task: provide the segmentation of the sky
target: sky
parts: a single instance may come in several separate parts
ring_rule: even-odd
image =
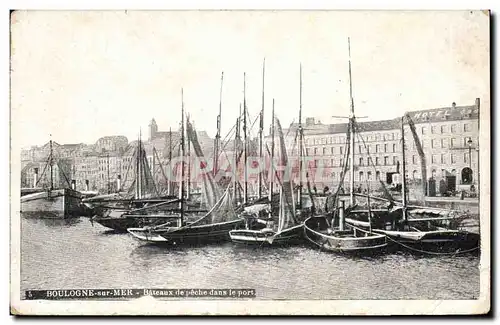
[[[487,15],[478,11],[423,11],[417,12],[371,11],[18,11],[11,16],[11,124],[12,146],[21,147],[44,144],[51,138],[59,143],[94,143],[99,137],[111,135],[126,135],[130,141],[137,139],[139,131],[147,135],[149,121],[155,118],[160,130],[179,129],[182,87],[184,95],[184,106],[198,130],[206,130],[211,137],[215,136],[222,74],[222,134],[226,133],[235,123],[243,96],[243,75],[246,74],[246,102],[251,117],[256,117],[262,106],[262,70],[265,57],[265,126],[269,125],[273,98],[275,102],[275,112],[284,127],[299,118],[299,68],[302,64],[302,104],[304,117],[315,117],[323,123],[343,122],[331,116],[347,116],[349,112],[348,37],[351,43],[353,93],[356,115],[372,120],[396,118],[407,111],[451,106],[452,102],[462,105],[472,105],[480,97],[484,109],[489,104],[489,20]]]

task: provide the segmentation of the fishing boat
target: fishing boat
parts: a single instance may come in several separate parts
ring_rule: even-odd
[[[74,181],[70,183],[68,178],[65,174],[58,161],[54,158],[52,140],[49,141],[50,151],[49,156],[45,165],[44,170],[40,178],[38,178],[37,170],[35,173],[33,188],[26,188],[21,190],[20,204],[21,202],[20,212],[25,216],[32,216],[46,218],[68,218],[88,215],[90,211],[86,206],[82,204],[82,200],[86,195],[76,190]],[[54,183],[54,172],[53,168],[55,164],[59,167],[59,171],[62,172],[67,183],[68,187],[56,187]],[[46,188],[39,188],[38,185],[45,175],[48,167],[49,173],[49,186]]]
[[[139,212],[149,207],[154,208],[162,207],[165,210],[169,205],[173,210],[177,201],[177,197],[169,194],[160,194],[156,185],[147,159],[145,150],[139,137],[138,143],[130,163],[134,162],[133,171],[134,178],[131,185],[127,191],[121,191],[121,179],[118,178],[119,184],[117,184],[118,192],[114,193],[105,194],[82,200],[94,212],[91,221],[118,232],[127,232],[127,228],[165,223],[163,222],[171,216],[159,214],[153,215],[143,215],[137,216]],[[127,171],[126,178],[132,166],[130,165]],[[138,212],[133,214],[126,214],[129,212]],[[157,154],[154,149],[154,154]]]
[[[386,235],[377,233],[345,223],[345,214],[354,207],[354,139],[355,141],[354,129],[356,117],[354,111],[354,102],[352,92],[350,48],[350,41],[348,41],[349,49],[349,74],[350,96],[350,112],[347,136],[347,142],[348,144],[344,159],[345,159],[343,175],[346,175],[347,166],[350,165],[350,207],[345,208],[345,200],[341,200],[339,196],[343,180],[341,180],[337,189],[333,196],[333,201],[336,208],[331,213],[327,213],[320,216],[313,216],[307,219],[304,223],[304,235],[307,240],[314,245],[327,251],[339,253],[368,253],[383,252],[387,245]],[[347,158],[350,158],[350,164],[347,164]]]
[[[183,244],[215,242],[221,242],[229,239],[229,231],[242,226],[244,222],[235,212],[230,189],[232,185],[228,185],[223,194],[221,196],[219,187],[215,181],[213,173],[209,172],[202,176],[204,201],[209,208],[208,213],[195,213],[186,211],[185,182],[184,178],[185,172],[185,162],[182,158],[181,169],[181,175],[179,197],[179,209],[177,214],[171,216],[172,220],[156,226],[129,228],[128,231],[132,236],[141,241],[149,243],[162,244]],[[185,128],[187,134],[187,139],[192,143],[195,154],[202,161],[204,156],[195,131],[188,118],[186,122],[186,129],[184,126],[184,101],[182,100],[181,140],[180,144],[181,148],[181,158],[185,157]]]
[[[376,215],[369,209],[363,209],[352,212],[350,217],[345,220],[351,225],[365,229],[369,229],[376,233],[386,235],[392,245],[407,251],[432,255],[441,254],[457,254],[467,252],[477,252],[479,248],[480,235],[463,229],[459,229],[461,222],[464,218],[456,211],[443,209],[413,206],[408,206],[407,197],[404,126],[405,116],[401,120],[402,148],[402,203],[394,206],[390,205],[378,211]],[[410,128],[415,135],[414,128],[409,119]],[[368,202],[370,208],[369,196],[367,196]]]

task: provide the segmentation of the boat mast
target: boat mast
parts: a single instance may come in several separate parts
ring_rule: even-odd
[[[274,176],[274,149],[275,151],[274,136],[275,136],[274,131],[275,127],[274,122],[274,109],[275,101],[273,97],[272,112],[271,135],[271,144],[270,165],[270,170],[271,172],[269,184],[269,200],[271,205],[272,199],[273,190]]]
[[[263,61],[262,80],[262,105],[260,115],[259,139],[259,156],[261,160],[263,156],[263,138],[264,118],[265,96],[265,57]],[[258,198],[262,198],[262,171],[263,170],[259,170],[258,181]],[[259,168],[260,169],[260,165]]]
[[[354,141],[355,133],[354,128],[355,124],[354,103],[352,91],[352,85],[351,62],[350,41],[350,37],[348,37],[348,42],[349,64],[349,80],[350,102],[350,114],[349,116],[350,132],[350,185],[351,189],[350,194],[350,200],[351,206],[355,204],[354,191],[354,145]]]
[[[53,150],[52,139],[50,139],[49,144],[50,151],[49,155],[49,159],[50,177],[50,190],[52,190],[54,189],[53,180]]]
[[[169,165],[172,166],[172,130],[170,126],[169,131]],[[167,195],[171,195],[171,182],[170,177],[167,182]],[[171,173],[170,174],[171,176]]]
[[[190,138],[189,134],[186,134],[187,146],[187,160],[188,158],[187,167],[187,179],[186,194],[186,198],[188,201],[190,197],[191,187],[191,161],[190,157],[191,153]],[[189,121],[189,114],[187,117],[187,121]]]
[[[401,125],[402,139],[402,194],[403,214],[403,218],[406,225],[407,219],[407,208],[406,187],[406,167],[405,152],[405,148],[404,127],[404,115],[401,120],[402,121]]]
[[[299,88],[299,120],[298,125],[299,139],[298,153],[299,165],[299,180],[297,196],[297,200],[298,208],[301,209],[302,203],[301,195],[302,189],[302,162],[302,147],[303,143],[302,136],[303,136],[302,131],[302,66],[300,63],[299,76],[300,81]]]
[[[139,199],[142,199],[142,179],[143,167],[142,163],[143,158],[142,139],[142,132],[140,128],[139,139],[139,143],[138,141],[139,149],[139,153],[138,158],[139,156],[138,163],[139,168],[138,171],[138,181],[139,195]]]
[[[107,153],[107,193],[110,194],[110,167],[109,160],[110,156],[109,158],[109,153]]]
[[[243,102],[243,121],[244,143],[244,203],[245,205],[248,201],[248,188],[247,159],[247,154],[248,156],[247,147],[247,121],[246,92],[246,73],[244,73],[244,86],[243,93],[244,97]]]
[[[240,125],[241,109],[241,105],[240,103],[239,115],[236,120],[235,140],[234,141],[234,163],[232,168],[233,170],[233,182],[234,198],[236,202],[237,200],[236,195],[237,191],[238,181],[238,161],[239,151]]]
[[[217,131],[215,139],[214,151],[213,164],[213,174],[214,176],[218,173],[219,155],[220,140],[221,134],[220,136],[221,128],[221,120],[222,100],[223,78],[223,73],[222,71],[221,78],[220,88],[219,107],[219,113],[217,117]]]
[[[181,174],[179,194],[180,204],[179,202],[180,214],[180,220],[181,226],[183,225],[184,211],[184,161],[185,155],[184,122],[184,107],[183,92],[183,88],[181,88],[181,136],[180,140],[181,154]]]

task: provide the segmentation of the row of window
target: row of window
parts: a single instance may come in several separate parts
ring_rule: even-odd
[[[465,123],[461,126],[460,124],[442,125],[441,126],[435,125],[430,126],[425,125],[421,126],[420,131],[422,135],[428,134],[429,130],[431,134],[441,134],[465,132],[471,132],[472,128],[472,123]],[[306,145],[312,146],[313,145],[336,144],[345,144],[346,140],[346,136],[327,136],[329,137],[315,138],[306,138],[305,141]],[[379,141],[400,140],[400,132],[393,132],[391,133],[379,133],[375,134],[363,135],[363,139],[368,142],[373,141]]]

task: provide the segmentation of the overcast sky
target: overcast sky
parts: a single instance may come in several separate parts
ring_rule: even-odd
[[[39,145],[47,142],[50,134],[59,143],[94,143],[99,137],[107,135],[125,135],[131,141],[137,138],[140,127],[145,135],[150,119],[155,117],[161,131],[177,128],[180,120],[181,90],[183,86],[186,111],[190,113],[197,129],[206,130],[213,138],[216,128],[221,72],[224,71],[222,128],[225,132],[234,124],[243,95],[243,72],[247,75],[247,105],[251,116],[256,116],[261,108],[262,86],[262,60],[266,57],[265,92],[266,127],[270,120],[272,97],[276,100],[276,113],[285,127],[298,118],[299,104],[299,63],[303,66],[303,116],[315,116],[325,123],[337,122],[331,115],[348,115],[349,105],[347,37],[351,38],[353,89],[356,114],[373,120],[395,118],[405,111],[450,106],[453,101],[460,105],[472,105],[478,96],[486,106],[489,98],[489,37],[488,16],[480,12],[406,12],[250,11],[174,11],[108,11],[96,12],[33,11],[15,13],[12,18],[11,107],[13,146]]]

